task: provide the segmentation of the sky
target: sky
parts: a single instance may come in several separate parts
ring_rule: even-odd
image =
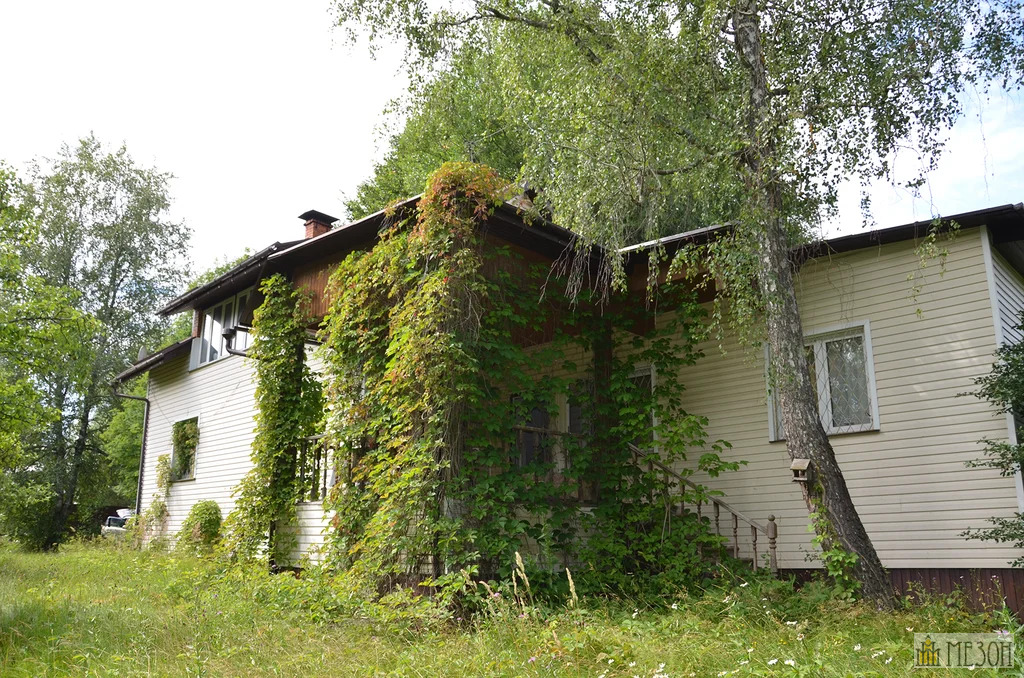
[[[54,156],[63,143],[72,143],[91,132],[107,144],[125,143],[138,163],[172,173],[172,216],[193,228],[192,257],[197,272],[248,248],[258,250],[275,241],[301,238],[304,230],[297,215],[312,208],[342,218],[343,204],[387,150],[380,131],[385,106],[406,90],[398,46],[383,46],[372,59],[364,45],[350,46],[333,26],[329,0],[162,2],[108,0],[5,2],[0,50],[6,100],[0,108],[0,159],[23,169],[32,158]],[[951,132],[947,154],[919,197],[887,184],[871,186],[874,222],[881,227],[1024,200],[1024,97],[997,94],[980,109],[976,104]],[[841,193],[839,217],[825,226],[827,236],[863,229],[857,188],[850,186]],[[900,157],[897,167],[908,176],[915,160]]]
[[[406,90],[407,82],[399,71],[400,51],[383,49],[371,60],[364,46],[350,47],[340,30],[332,30],[329,0],[292,0],[281,2],[76,0],[69,2],[5,2],[1,13],[0,62],[4,65],[3,88],[6,100],[0,108],[0,158],[20,169],[34,157],[53,157],[63,143],[71,144],[91,131],[105,144],[126,144],[136,162],[174,174],[172,216],[193,228],[192,257],[199,272],[224,257],[236,258],[246,247],[259,250],[273,242],[303,238],[304,230],[298,215],[313,208],[337,217],[344,216],[343,199],[372,172],[373,161],[386,150],[378,131],[385,105]]]

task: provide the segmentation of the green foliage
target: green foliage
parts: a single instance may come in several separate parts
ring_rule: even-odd
[[[53,345],[33,332],[33,342],[49,351],[46,359],[25,370],[44,397],[42,403],[52,418],[43,425],[33,427],[29,438],[35,454],[12,470],[12,483],[44,487],[52,498],[50,508],[35,515],[36,548],[55,549],[70,533],[76,513],[109,501],[124,499],[110,494],[111,476],[99,434],[120,403],[108,391],[112,378],[134,360],[141,346],[149,346],[165,328],[153,311],[175,291],[183,276],[188,229],[167,219],[169,175],[137,165],[124,147],[110,151],[91,135],[73,146],[64,146],[56,157],[36,166],[23,203],[34,222],[28,238],[15,240],[26,273],[50,288],[61,290],[77,317],[90,319],[57,336]],[[49,312],[40,317],[58,320],[66,316]]]
[[[637,601],[580,597],[574,607],[570,595],[549,605],[526,604],[507,580],[476,587],[482,612],[471,620],[432,605],[430,600],[401,589],[385,605],[353,594],[344,580],[317,573],[271,575],[259,567],[226,567],[222,562],[180,554],[126,551],[75,543],[55,555],[26,554],[0,546],[0,606],[6,611],[0,631],[0,673],[7,678],[33,678],[44,675],[116,675],[289,677],[378,675],[519,678],[631,678],[636,675],[713,676],[735,670],[735,676],[786,676],[899,678],[914,674],[912,633],[917,631],[984,632],[1005,628],[1020,638],[1020,623],[1010,614],[972,614],[956,602],[933,599],[881,613],[868,604],[850,604],[830,598],[828,591],[813,583],[795,591],[791,581],[760,577],[728,578],[654,608]],[[123,634],[106,629],[132,629],[130,643]]]
[[[149,547],[159,549],[163,547],[165,542],[165,533],[169,512],[166,501],[172,479],[172,473],[170,456],[166,454],[158,456],[155,466],[156,489],[146,510],[131,519],[129,523],[130,541],[135,548]]]
[[[198,416],[188,419],[175,422],[172,426],[172,443],[171,480],[176,481],[194,478],[195,456],[199,440]]]
[[[38,223],[31,209],[29,189],[10,168],[0,163],[0,471],[17,468],[23,460],[26,444],[32,445],[31,436],[55,420],[58,414],[46,401],[36,375],[78,357],[79,349],[74,334],[93,330],[89,320],[73,308],[74,292],[51,284],[31,270],[25,260],[24,252],[40,235]]]
[[[1024,53],[1018,2],[888,0],[881,5],[863,0],[844,5],[818,0],[800,5],[731,3],[679,5],[671,2],[616,2],[536,3],[514,0],[497,7],[480,3],[432,3],[425,0],[336,0],[338,22],[358,34],[381,40],[400,39],[409,48],[413,114],[396,118],[405,130],[392,136],[392,154],[371,183],[384,190],[395,177],[415,175],[428,141],[450,153],[472,153],[468,146],[477,139],[487,149],[488,135],[515,140],[509,153],[491,153],[518,166],[506,169],[537,189],[559,224],[611,248],[713,224],[733,223],[741,230],[758,230],[764,185],[746,162],[758,153],[763,180],[777,182],[783,202],[773,206],[794,236],[807,235],[820,215],[834,210],[837,186],[855,176],[866,181],[892,177],[893,155],[910,141],[918,155],[922,174],[931,170],[946,144],[946,131],[963,112],[964,97],[996,85],[1012,89],[1020,86]],[[736,20],[746,14],[758,23],[762,67],[771,93],[755,97],[758,81],[736,43]],[[487,123],[476,131],[460,128],[459,116],[473,123],[486,113]],[[912,191],[922,184],[919,176],[910,182]]]
[[[327,400],[330,405],[326,430],[331,446],[344,457],[356,457],[348,480],[339,487],[328,505],[338,511],[336,559],[363,574],[372,583],[415,569],[422,553],[446,559],[459,551],[459,535],[440,484],[460,462],[463,412],[478,372],[473,349],[480,332],[480,309],[487,291],[481,275],[482,259],[476,244],[475,224],[501,202],[503,183],[493,171],[468,164],[446,164],[429,181],[414,224],[396,223],[381,233],[380,241],[370,252],[351,254],[331,277],[333,300],[323,331]]]
[[[112,496],[116,497],[127,506],[134,506],[136,497],[141,446],[142,442],[145,404],[139,400],[124,399],[118,408],[114,410],[99,435],[99,439],[106,453],[104,481],[110,488]],[[148,375],[137,380],[127,388],[121,387],[126,394],[144,398],[147,394]]]
[[[42,433],[59,419],[60,412],[47,398],[47,391],[39,375],[78,361],[85,349],[77,340],[77,334],[95,330],[92,321],[73,307],[75,292],[52,284],[31,270],[25,259],[25,251],[40,236],[39,225],[31,209],[29,189],[10,168],[0,163],[0,532],[34,548],[44,546],[49,535],[44,520],[54,495],[52,487],[34,471]]]
[[[156,463],[156,481],[157,493],[165,496],[169,491],[170,483],[173,477],[171,467],[171,463],[169,455],[164,454],[159,456]]]
[[[468,48],[455,55],[451,69],[413,89],[410,99],[398,108],[394,117],[403,121],[400,131],[392,131],[389,152],[383,161],[375,166],[372,178],[358,185],[356,196],[346,202],[350,218],[357,219],[385,208],[396,201],[419,194],[431,174],[445,162],[464,161],[484,164],[495,169],[500,176],[517,177],[523,161],[523,141],[503,120],[507,103],[505,89],[492,87],[493,72],[501,63],[491,52]]]
[[[1024,441],[1024,428],[1021,417],[1024,412],[1024,341],[1001,346],[995,353],[996,360],[990,373],[975,380],[976,390],[969,394],[991,403],[999,414],[1008,414],[1014,417],[1017,441]],[[1002,477],[1013,477],[1024,469],[1024,442],[1013,443],[1007,440],[984,439],[984,457],[967,463],[968,467],[996,469]],[[1024,548],[1024,514],[1016,513],[1011,517],[995,517],[988,519],[992,527],[966,530],[962,535],[970,539],[980,539],[1012,544],[1016,548]],[[1017,332],[1024,331],[1024,314],[1022,314],[1016,326]],[[1011,563],[1013,567],[1024,567],[1024,555]]]
[[[226,522],[227,545],[237,558],[246,559],[256,557],[265,546],[266,553],[277,564],[285,561],[291,545],[280,528],[293,522],[299,493],[297,467],[299,450],[305,438],[314,434],[322,412],[321,389],[305,362],[308,316],[302,297],[282,275],[276,274],[261,281],[260,289],[265,301],[254,313],[252,333],[253,343],[247,354],[254,363],[256,375],[256,433],[252,448],[253,467],[236,489],[236,505]]]
[[[721,225],[735,233],[724,247],[704,247],[688,256],[687,274],[721,294],[744,340],[768,338],[772,365],[768,371],[786,420],[801,422],[786,443],[792,455],[833,462],[834,453],[817,420],[805,362],[790,251],[812,235],[821,217],[836,214],[839,186],[852,180],[892,179],[901,151],[909,147],[920,172],[908,185],[919,190],[945,147],[948,129],[963,113],[963,102],[997,83],[1008,89],[1019,89],[1024,75],[1024,30],[1020,21],[1023,1],[809,0],[798,3],[759,3],[754,0],[685,4],[666,0],[451,2],[428,0],[335,0],[339,23],[361,36],[405,43],[412,78],[439,72],[457,78],[471,52],[491,75],[456,108],[467,112],[489,97],[502,103],[494,126],[522,142],[521,184],[535,188],[537,210],[577,234],[576,265],[568,286],[574,295],[588,286],[625,290],[627,256],[621,248],[665,234]],[[846,504],[832,533],[861,556],[858,566],[870,594],[884,604],[890,595],[882,565],[846,492],[828,498]],[[592,242],[609,252],[596,273],[589,267]],[[733,274],[716,279],[714,268]],[[722,319],[720,304],[711,319]]]
[[[837,598],[849,601],[854,600],[862,586],[855,574],[855,567],[859,556],[843,548],[835,536],[832,524],[826,517],[825,508],[818,502],[815,510],[810,515],[811,522],[807,528],[813,532],[812,544],[820,550],[819,556],[833,589],[833,595]]]
[[[222,516],[219,504],[214,500],[199,500],[193,505],[184,521],[176,538],[176,548],[198,552],[209,552],[220,539]]]
[[[509,574],[514,554],[530,543],[538,573],[569,554],[579,554],[592,565],[585,577],[595,585],[623,590],[639,579],[647,591],[663,591],[699,576],[718,543],[694,515],[666,522],[684,496],[692,504],[697,495],[677,492],[679,480],[654,470],[653,459],[668,464],[684,460],[690,447],[709,447],[694,466],[715,475],[737,465],[724,463],[717,453],[725,443],[704,444],[705,419],[683,410],[679,369],[700,357],[695,345],[700,308],[689,296],[666,290],[659,302],[675,312],[660,316],[642,339],[621,332],[607,364],[609,382],[598,388],[578,388],[594,381],[588,369],[567,359],[571,355],[585,355],[609,329],[652,319],[641,311],[616,312],[587,299],[576,307],[545,284],[547,269],[523,262],[509,250],[482,243],[479,227],[503,195],[505,185],[490,168],[451,162],[432,175],[414,217],[395,214],[373,250],[351,254],[331,277],[332,306],[321,331],[327,403],[326,437],[338,460],[339,480],[325,505],[338,513],[327,545],[331,563],[366,581],[370,591],[409,576],[477,567],[485,577]],[[516,429],[535,417],[555,418],[569,394],[595,425],[572,436],[542,435],[530,457],[518,456]],[[654,389],[638,387],[632,377],[641,364],[655,371]],[[597,495],[596,506],[583,514],[578,507],[584,494]],[[637,459],[628,445],[643,440]],[[623,298],[621,308],[636,308]]]

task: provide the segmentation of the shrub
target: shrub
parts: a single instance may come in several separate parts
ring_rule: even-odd
[[[177,547],[195,551],[210,551],[219,539],[222,520],[221,510],[217,501],[206,499],[194,504],[177,535]]]

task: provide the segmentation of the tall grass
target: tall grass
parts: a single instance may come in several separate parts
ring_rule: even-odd
[[[408,595],[396,595],[388,605],[371,605],[324,576],[269,575],[259,570],[230,569],[195,557],[76,545],[56,554],[29,554],[0,546],[0,676],[466,676],[559,676],[604,678],[642,676],[910,676],[913,631],[984,631],[1010,624],[1010,618],[973,614],[939,600],[886,614],[831,599],[825,587],[811,585],[796,593],[788,583],[750,576],[723,577],[723,586],[684,593],[655,607],[624,600],[569,599],[563,604],[537,606],[514,594],[511,585],[479,589],[479,612],[470,619]]]

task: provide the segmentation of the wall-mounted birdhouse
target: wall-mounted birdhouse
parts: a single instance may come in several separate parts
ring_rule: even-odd
[[[797,458],[792,460],[790,468],[793,475],[792,481],[800,483],[807,483],[809,480],[810,470],[810,459],[806,458]]]

